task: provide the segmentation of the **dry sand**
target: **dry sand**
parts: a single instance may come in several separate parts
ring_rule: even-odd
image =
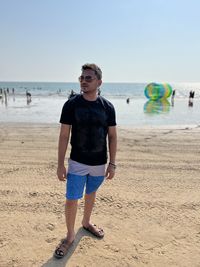
[[[157,267],[170,266],[193,267],[200,266],[200,159],[200,128],[166,129],[125,129],[119,128],[118,133],[119,138],[117,162],[118,166],[116,177],[111,181],[107,181],[99,191],[93,214],[92,221],[104,228],[105,236],[104,240],[98,240],[87,233],[80,227],[83,211],[83,201],[80,201],[76,224],[76,239],[67,256],[61,260],[55,260],[52,256],[54,250],[60,239],[64,237],[66,232],[64,215],[65,185],[56,179],[57,147],[59,129],[58,125],[1,124],[0,129],[0,267],[14,266],[21,267],[46,267],[67,266],[74,267],[91,266],[105,267],[148,266]]]

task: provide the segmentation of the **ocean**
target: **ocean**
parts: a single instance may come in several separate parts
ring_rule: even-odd
[[[173,102],[170,96],[167,100],[153,101],[149,101],[144,94],[144,89],[148,83],[104,83],[101,88],[101,95],[111,101],[115,107],[116,111],[117,122],[119,126],[139,127],[170,126],[176,127],[189,126],[198,126],[200,123],[200,83],[171,83],[172,88],[177,91]],[[71,83],[27,82],[0,82],[0,88],[9,92],[7,95],[7,100],[3,97],[0,98],[0,123],[10,122],[21,123],[59,123],[60,114],[63,105],[68,98],[69,95],[72,89],[77,93],[80,91],[78,83]],[[188,105],[189,91],[191,90],[195,91],[195,96],[192,105]],[[26,91],[31,92],[31,101],[27,100]],[[127,98],[131,100],[127,103]]]

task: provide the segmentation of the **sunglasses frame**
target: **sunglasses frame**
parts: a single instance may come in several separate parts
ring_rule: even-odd
[[[94,77],[93,77],[89,75],[84,76],[82,75],[78,78],[79,82],[83,82],[83,80],[89,83],[98,78]]]

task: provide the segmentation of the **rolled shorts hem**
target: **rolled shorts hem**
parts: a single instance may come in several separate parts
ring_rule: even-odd
[[[82,198],[83,196],[83,194],[79,196],[74,197],[76,196],[68,196],[66,193],[66,199],[69,200],[77,200]]]

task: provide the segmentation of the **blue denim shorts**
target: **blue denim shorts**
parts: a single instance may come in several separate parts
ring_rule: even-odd
[[[97,190],[103,182],[105,177],[104,175],[105,173],[105,165],[93,166],[86,165],[69,159],[68,164],[68,171],[66,185],[66,198],[70,200],[74,200],[79,199],[83,197],[84,189],[86,194],[90,194],[97,191]]]
[[[86,194],[89,194],[93,192],[96,192],[97,190],[104,180],[104,176],[90,176],[89,174],[84,176],[73,174],[68,173],[67,175],[66,192],[66,198],[70,200],[74,200],[82,198],[83,196],[84,188]]]

